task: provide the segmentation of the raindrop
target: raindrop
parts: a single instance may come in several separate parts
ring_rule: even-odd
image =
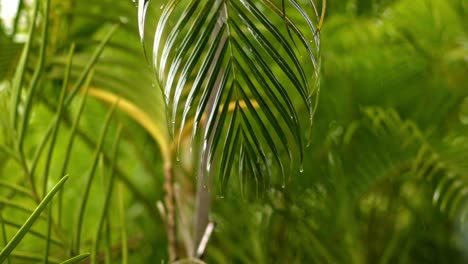
[[[205,139],[203,143],[202,152],[204,153],[206,151],[207,147],[207,140]]]
[[[463,125],[468,125],[468,97],[466,97],[462,102],[460,105],[459,113],[459,117],[460,121]]]
[[[437,189],[435,193],[434,191],[433,200],[434,205],[436,202],[437,204],[437,202],[439,199],[440,195],[440,191],[438,190]]]
[[[119,16],[119,21],[123,24],[127,24],[128,22],[128,18],[124,16]]]

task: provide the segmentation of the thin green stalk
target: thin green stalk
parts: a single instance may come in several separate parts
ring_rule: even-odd
[[[28,234],[44,240],[48,239],[47,238],[46,235],[43,234],[38,231],[31,229],[28,232]],[[6,226],[10,226],[15,228],[17,229],[21,228],[22,224],[18,224],[6,219],[3,219],[4,223]],[[60,241],[56,238],[52,237],[50,242],[62,248],[65,248],[65,245]]]
[[[30,117],[33,99],[35,98],[35,94],[37,89],[39,85],[39,81],[43,71],[45,64],[46,52],[48,33],[49,16],[49,12],[50,0],[45,0],[44,21],[43,30],[43,34],[40,43],[41,42],[38,62],[34,72],[32,80],[29,86],[28,95],[27,93],[26,102],[24,108],[24,115],[22,119],[21,126],[19,133],[18,145],[18,149],[22,154],[23,150],[23,146],[25,135]]]
[[[117,166],[116,171],[116,176],[125,186],[132,194],[136,200],[140,201],[144,206],[153,219],[159,219],[160,217],[155,207],[153,202],[142,192],[138,188],[122,170]],[[77,129],[76,134],[83,142],[87,147],[94,150],[97,145],[93,138],[92,138],[81,130]],[[70,121],[67,115],[64,115],[63,122],[69,127],[73,126],[72,121]],[[51,105],[43,97],[42,99],[45,106],[49,108],[51,111],[55,112]],[[110,157],[103,152],[105,162],[110,163]],[[66,169],[64,169],[59,175],[64,175]],[[87,89],[81,93],[87,94]],[[67,147],[67,151],[71,150],[71,148]],[[89,86],[85,85],[85,90]],[[67,159],[62,159],[66,162],[67,162]],[[59,203],[60,205],[60,198]]]
[[[128,243],[127,238],[128,240],[127,229],[125,212],[124,195],[124,191],[123,186],[120,182],[118,185],[118,207],[119,211],[121,236],[122,260],[122,264],[128,264]]]
[[[20,14],[24,8],[24,0],[19,0],[18,3],[18,7],[17,12],[14,19],[13,25],[12,36],[14,37],[16,34],[17,33],[20,19]]]
[[[56,141],[60,128],[60,121],[61,121],[64,109],[64,102],[66,93],[68,86],[71,69],[72,65],[72,61],[75,47],[75,44],[72,44],[70,48],[63,82],[59,101],[57,113],[53,127],[52,136],[44,168],[43,195],[45,195],[47,188],[47,184],[49,177],[50,164],[52,159]]]
[[[29,170],[23,153],[23,145],[26,131],[30,117],[32,103],[45,63],[47,35],[48,35],[48,17],[50,0],[47,0],[45,4],[43,34],[41,40],[39,59],[31,82],[29,85],[28,93],[26,97],[26,102],[24,108],[24,114],[21,123],[17,145],[17,147],[20,157],[20,162],[25,174],[28,178],[34,195],[37,202],[41,201],[40,200],[37,190],[33,174],[33,170]],[[26,69],[27,58],[29,55],[30,44],[27,44],[27,51],[24,57],[25,61],[20,61],[25,64],[20,66],[21,71],[18,75],[18,86],[14,87],[15,93],[13,97],[13,102],[12,106],[14,107],[12,117],[13,127],[16,123],[17,111],[19,107],[19,102],[22,86],[22,80],[24,76],[24,72]],[[47,140],[46,136],[42,141],[39,149],[41,150]],[[37,1],[35,8],[39,8],[38,6],[40,1]],[[37,14],[35,14],[34,21],[36,20]],[[30,30],[34,30],[34,23],[33,21],[33,28]],[[32,41],[31,38],[28,43]]]
[[[95,262],[99,248],[99,244],[101,237],[102,229],[104,225],[111,199],[112,193],[113,188],[115,180],[115,174],[116,162],[118,154],[119,147],[122,128],[122,126],[119,126],[115,140],[113,144],[112,156],[111,165],[110,163],[111,168],[110,177],[105,194],[106,194],[104,201],[103,209],[102,209],[98,224],[98,228],[97,228],[94,240],[94,248],[91,262],[94,264],[93,259]]]
[[[122,170],[117,166],[116,171],[116,176],[125,186],[132,194],[136,200],[140,201],[144,206],[153,219],[159,219],[158,213],[154,206],[153,202],[142,192],[138,188]],[[64,115],[63,121],[66,126],[71,127],[71,135],[76,134],[84,143],[87,147],[94,150],[97,144],[93,139],[78,128],[78,125],[75,129],[74,126],[79,124],[71,121],[67,115]],[[68,163],[67,162],[69,158],[67,158],[71,153],[72,148],[74,140],[69,141],[69,143],[65,149],[67,150],[64,160],[64,163]],[[61,213],[60,213],[62,206],[61,207],[62,202],[61,193],[59,193],[59,216],[58,218],[61,222]],[[47,103],[43,97],[42,99],[46,107],[50,110],[55,112],[51,105]],[[58,175],[65,175],[67,164],[64,164],[62,168],[62,172]],[[110,163],[110,157],[103,152],[105,162]],[[87,92],[88,85],[84,85],[85,91],[81,92],[86,96]],[[80,115],[81,111],[78,111],[77,117]],[[61,226],[61,223],[58,224]],[[79,104],[81,105],[81,101]]]
[[[50,165],[55,147],[56,139],[59,131],[60,125],[60,119],[61,121],[64,106],[64,102],[65,94],[67,89],[71,66],[74,49],[74,45],[73,43],[70,49],[68,61],[63,84],[60,96],[59,103],[59,107],[56,118],[52,124],[52,129],[51,142],[49,146],[49,150],[46,159],[46,163],[44,168],[43,191],[43,195],[45,195],[47,191],[47,186],[49,175]],[[44,263],[47,264],[49,259],[50,240],[52,225],[52,205],[50,205],[48,211],[47,234],[46,246],[45,248]],[[47,133],[48,136],[50,133]]]
[[[83,253],[85,254],[81,254],[71,258],[67,260],[60,263],[61,264],[71,264],[78,263],[84,260],[90,256],[90,253]]]
[[[60,180],[44,198],[37,207],[36,209],[26,221],[23,225],[8,243],[2,250],[0,253],[0,263],[4,261],[9,256],[16,246],[20,243],[23,238],[28,232],[41,213],[44,209],[49,203],[56,193],[63,185],[68,179],[68,175]]]
[[[46,244],[44,252],[44,264],[50,263],[49,262],[50,243],[52,224],[52,203],[50,203],[48,207],[48,212],[47,231],[46,240]]]
[[[42,255],[37,254],[33,254],[28,252],[15,251],[15,252],[11,254],[11,258],[14,259],[23,260],[19,263],[36,263],[42,260]],[[58,264],[61,262],[58,260],[50,258],[49,260],[49,264]]]
[[[28,175],[29,181],[32,187],[33,193],[39,203],[39,199],[35,182],[33,175],[41,153],[51,133],[51,128],[47,131],[34,158],[31,170],[29,170],[22,153],[25,133],[27,126],[32,102],[37,84],[41,75],[44,64],[46,51],[45,49],[47,38],[48,19],[45,19],[43,36],[38,65],[34,74],[26,101],[25,111],[19,136],[18,145],[21,157],[21,164],[26,175]],[[114,26],[106,37],[93,56],[92,61],[85,69],[79,80],[75,84],[76,91],[80,88],[82,84],[88,80],[88,76],[92,67],[101,53],[103,48],[116,28],[116,26]],[[63,105],[68,105],[73,98],[74,94],[67,97]],[[47,0],[46,4],[45,17],[48,17],[49,1],[51,0]],[[44,182],[48,181],[48,172],[45,177]],[[19,100],[13,104],[17,107]],[[13,116],[14,120],[17,117]],[[44,190],[46,185],[44,184]]]
[[[106,244],[105,251],[105,262],[106,264],[110,264],[112,261],[112,253],[111,236],[111,232],[110,228],[111,224],[110,222],[110,218],[107,216],[105,219],[105,240]]]
[[[16,202],[13,200],[0,197],[0,204],[2,209],[4,205],[27,213],[30,214],[35,210],[33,209],[28,207],[22,203]],[[41,215],[40,218],[47,219],[46,217]]]
[[[83,112],[87,97],[87,93],[89,85],[88,85],[92,78],[93,74],[94,73],[90,73],[86,82],[84,93],[79,104],[78,113],[73,122],[70,135],[68,141],[66,148],[66,152],[63,161],[62,169],[59,175],[62,178],[66,173],[70,159],[72,149],[75,141],[75,137],[77,132],[81,116]],[[61,191],[59,192],[58,207],[58,214],[59,228],[61,225],[62,218],[63,198],[63,192]]]
[[[27,181],[29,182],[32,192],[33,198],[38,204],[40,200],[40,199],[39,195],[38,195],[35,183],[35,180],[33,176],[28,168],[26,161],[23,155],[21,155],[20,162],[20,166],[24,173]]]
[[[26,71],[27,64],[31,50],[31,46],[35,31],[35,23],[37,19],[39,9],[39,5],[40,1],[36,1],[34,8],[30,30],[28,35],[28,39],[25,44],[21,58],[18,65],[17,70],[15,73],[13,84],[13,92],[11,106],[12,107],[11,112],[11,117],[12,127],[16,129],[17,116],[18,112],[21,93],[24,79],[24,75]]]
[[[53,124],[51,123],[48,130],[46,131],[35,152],[33,158],[31,165],[29,169],[26,163],[24,155],[20,152],[21,159],[24,164],[24,171],[28,178],[33,191],[34,196],[36,197],[36,201],[39,202],[40,198],[37,189],[35,178],[36,169],[39,163],[40,158],[46,146],[51,134],[51,129]]]
[[[85,188],[79,208],[78,212],[78,216],[76,225],[75,238],[74,243],[72,243],[74,251],[76,253],[80,251],[81,233],[87,202],[89,198],[89,195],[95,172],[97,166],[104,141],[108,129],[110,124],[111,118],[116,109],[117,103],[112,106],[107,115],[105,119],[104,123],[95,151],[93,160],[94,160],[89,173],[87,177],[87,180]]]
[[[0,219],[2,231],[2,234],[3,244],[6,245],[8,241],[6,231],[4,220],[1,211],[0,213]],[[11,261],[9,256],[7,259],[7,263],[10,264],[11,264]]]
[[[68,106],[73,98],[78,92],[79,90],[85,82],[85,81],[91,70],[94,66],[99,58],[104,48],[109,41],[112,36],[119,26],[120,25],[116,24],[112,26],[112,27],[104,38],[101,43],[96,50],[89,61],[84,70],[80,76],[76,81],[70,93],[66,98],[65,101],[65,105]]]
[[[104,164],[104,155],[102,152],[101,155],[99,157],[99,163],[98,165],[102,182],[102,185],[104,189],[105,187],[103,186],[106,186]],[[97,259],[99,243],[100,241],[96,239],[94,239],[93,242],[91,254],[91,264],[95,264],[97,263]],[[100,227],[98,225],[98,228],[96,230],[99,232]],[[101,221],[97,222],[100,223],[100,222]]]
[[[34,198],[33,194],[29,192],[29,190],[23,187],[16,184],[11,183],[3,181],[0,181],[0,187],[4,187],[10,189],[11,189],[19,193],[21,193],[34,199]]]

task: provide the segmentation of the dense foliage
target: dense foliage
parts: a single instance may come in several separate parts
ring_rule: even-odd
[[[245,193],[245,185],[255,191],[255,183],[244,185],[242,170],[236,171],[224,188],[208,188],[212,206],[209,218],[216,225],[203,256],[191,262],[229,263],[465,263],[468,259],[468,5],[465,0],[327,0],[327,12],[320,35],[320,94],[311,132],[311,141],[304,153],[303,164],[284,180],[278,170],[264,176],[271,180],[254,197]],[[193,234],[198,227],[192,219],[199,209],[193,202],[197,197],[198,170],[189,149],[190,136],[177,147],[166,120],[166,108],[159,81],[150,65],[156,21],[164,10],[163,1],[150,1],[145,15],[146,27],[141,27],[137,5],[131,1],[45,0],[41,1],[22,1],[15,21],[2,21],[0,28],[0,239],[2,263],[59,263],[64,260],[115,263],[158,263],[175,255],[180,259],[191,257],[195,246]],[[293,106],[300,117],[309,118],[311,108],[298,99]],[[280,17],[268,30],[276,29],[287,37],[291,34]],[[304,60],[300,65],[313,76],[314,67]],[[244,99],[256,96],[256,102],[264,97],[253,90]],[[299,52],[301,47],[288,40],[293,52]],[[293,131],[287,124],[280,124],[286,133]],[[275,57],[268,63],[275,72]],[[319,14],[324,1],[316,1]],[[287,158],[288,149],[276,153]],[[141,48],[140,35],[151,36],[145,39]],[[298,25],[304,32],[309,25]],[[215,176],[215,185],[222,181]]]

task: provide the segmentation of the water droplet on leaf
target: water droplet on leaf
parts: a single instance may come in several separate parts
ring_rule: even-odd
[[[119,21],[124,24],[127,24],[128,22],[128,18],[124,16],[119,16]]]

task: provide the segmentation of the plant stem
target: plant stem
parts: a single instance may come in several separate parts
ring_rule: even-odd
[[[164,167],[165,182],[164,184],[165,198],[164,198],[167,211],[165,222],[166,224],[168,243],[168,249],[169,259],[172,263],[177,257],[176,250],[176,240],[175,217],[175,207],[174,205],[175,201],[173,180],[173,167],[171,162],[167,162]]]

